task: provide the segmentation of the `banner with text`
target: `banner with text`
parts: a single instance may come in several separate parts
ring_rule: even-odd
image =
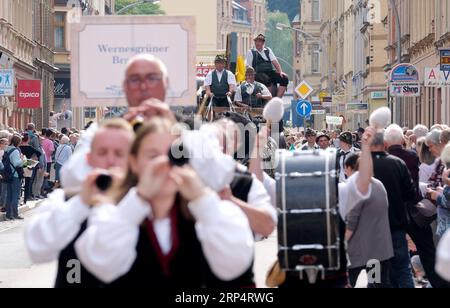
[[[124,80],[126,65],[129,59],[137,54],[146,53],[151,54],[161,59],[168,68],[169,88],[167,92],[166,102],[175,105],[194,105],[196,89],[196,62],[195,17],[137,16],[83,16],[79,23],[72,24],[71,79],[72,105],[93,107],[100,106],[126,106],[127,104],[122,87]]]
[[[27,109],[37,109],[41,108],[41,80],[17,80],[17,98],[18,108]]]

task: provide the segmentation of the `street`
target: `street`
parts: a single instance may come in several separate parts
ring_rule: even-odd
[[[0,288],[49,288],[53,287],[54,279],[56,272],[56,263],[41,265],[33,265],[30,260],[27,253],[24,241],[24,230],[27,219],[31,218],[36,213],[36,208],[24,214],[25,221],[0,222]],[[258,287],[265,287],[265,279],[267,271],[276,259],[276,236],[272,236],[265,241],[256,244],[255,274]]]
[[[23,214],[25,221],[0,222],[0,288],[49,288],[53,287],[54,279],[56,272],[56,263],[40,265],[33,265],[30,260],[27,253],[24,241],[24,230],[27,219],[31,218],[35,214],[36,208]],[[275,261],[277,252],[277,239],[276,234],[274,234],[264,241],[256,243],[255,252],[255,259],[254,270],[256,283],[258,288],[265,288],[266,274]],[[360,286],[362,281],[360,280]]]

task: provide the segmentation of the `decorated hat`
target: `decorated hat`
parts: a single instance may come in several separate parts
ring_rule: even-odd
[[[226,57],[223,55],[217,55],[215,58],[215,63],[220,62],[226,63]]]
[[[254,39],[255,41],[260,40],[265,41],[266,39],[266,37],[262,34],[258,34]]]
[[[309,128],[307,128],[305,132],[305,137],[316,136],[317,134],[313,129]]]
[[[353,137],[351,132],[344,132],[339,136],[339,140],[346,143],[351,145],[353,142]]]
[[[320,138],[324,137],[328,139],[329,142],[331,139],[328,135],[324,133],[321,133],[317,135],[316,142],[318,143]]]

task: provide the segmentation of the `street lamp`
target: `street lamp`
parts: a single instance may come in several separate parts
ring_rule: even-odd
[[[281,31],[282,31],[286,29],[297,32],[301,34],[305,37],[311,39],[313,43],[318,43],[320,48],[319,52],[323,52],[324,48],[324,44],[323,44],[322,40],[318,39],[313,35],[300,29],[294,28],[282,23],[277,23],[275,28]],[[330,65],[329,58],[327,58],[328,74],[328,90],[330,95],[332,95],[331,74],[331,69]]]
[[[397,62],[398,64],[402,63],[402,43],[401,41],[402,37],[400,20],[400,16],[398,11],[397,4],[395,0],[390,0],[390,3],[394,13],[396,21],[397,43]],[[401,99],[400,97],[396,97],[395,116],[396,120],[395,122],[400,124],[401,103]]]
[[[145,4],[147,3],[152,4],[156,4],[160,3],[160,1],[154,0],[139,0],[139,1],[132,3],[124,7],[118,11],[117,10],[116,15],[119,15],[125,11],[133,7],[141,4]]]

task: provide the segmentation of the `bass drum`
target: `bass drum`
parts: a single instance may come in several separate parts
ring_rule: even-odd
[[[311,270],[321,272],[338,270],[340,266],[340,249],[338,199],[338,190],[339,170],[336,150],[332,149],[324,151],[309,151],[299,152],[277,151],[277,167],[275,176],[277,183],[277,196],[279,208],[278,234],[279,256],[280,264],[283,270],[301,272]]]

